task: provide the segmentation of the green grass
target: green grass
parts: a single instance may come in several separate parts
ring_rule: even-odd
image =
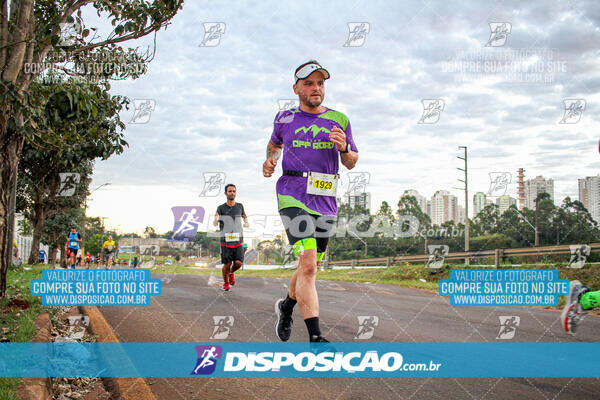
[[[448,264],[439,270],[426,269],[423,264],[408,264],[410,265],[394,266],[387,268],[352,269],[334,270],[323,270],[317,272],[317,280],[323,280],[353,282],[366,282],[416,288],[431,291],[437,293],[439,279],[449,279],[451,269],[465,269],[465,264]],[[579,280],[593,290],[600,290],[600,265],[587,265],[580,269],[567,269],[564,264],[529,264],[518,267],[499,267],[507,269],[558,269],[560,279]],[[160,265],[150,271],[157,273],[176,274],[213,275],[220,278],[221,274],[220,269],[195,269],[179,265],[165,266]],[[278,278],[290,278],[295,270],[288,269],[274,269],[270,270],[241,270],[237,273],[242,276]],[[564,304],[564,297],[559,297],[559,306],[543,308],[561,308]],[[600,311],[593,310],[594,314],[600,315]],[[475,265],[469,268],[476,269],[481,268]]]
[[[425,270],[422,265],[412,264],[404,267],[397,266],[386,268],[352,269],[337,270],[329,269],[317,272],[317,280],[324,280],[354,282],[366,282],[411,287],[433,291],[437,291],[437,286],[439,279],[448,278],[450,273],[446,270],[436,273],[429,270]],[[220,269],[195,269],[183,266],[175,265],[171,266],[158,266],[152,269],[152,272],[170,274],[181,274],[214,275],[220,277],[221,273]],[[295,270],[285,269],[273,269],[271,270],[241,270],[237,272],[242,276],[257,277],[284,278],[290,278]],[[425,279],[424,283],[419,279]]]
[[[34,323],[38,315],[43,312],[49,312],[52,318],[57,311],[57,308],[45,307],[41,306],[41,298],[30,295],[30,283],[31,279],[40,279],[42,270],[48,266],[33,266],[31,270],[27,271],[19,269],[9,269],[7,276],[7,296],[0,300],[0,340],[12,342],[27,342],[31,340],[35,333],[35,327]],[[22,380],[19,378],[0,378],[0,399],[17,400],[16,390]],[[23,304],[28,303],[30,307],[23,309],[15,305],[15,302]]]

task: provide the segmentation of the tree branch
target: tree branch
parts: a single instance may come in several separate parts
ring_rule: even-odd
[[[89,44],[73,51],[72,54],[77,54],[84,51],[91,50],[98,47],[102,47],[106,46],[110,44],[114,44],[130,40],[139,38],[145,36],[151,32],[159,30],[163,25],[169,21],[175,16],[179,9],[179,5],[177,5],[172,13],[166,16],[162,19],[152,24],[140,31],[133,32],[124,36],[114,39],[106,40],[93,44]]]

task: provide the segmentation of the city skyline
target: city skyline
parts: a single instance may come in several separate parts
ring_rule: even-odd
[[[578,200],[584,204],[594,219],[600,223],[600,175],[590,177],[578,178],[579,192],[576,196],[567,196],[574,200]],[[507,209],[512,205],[518,206],[518,189],[517,196],[512,196],[507,187],[499,196],[487,196],[487,192],[479,191],[473,193],[469,192],[470,201],[469,218],[472,219],[493,199],[492,203],[498,205],[501,213]],[[464,219],[460,217],[461,208],[464,214],[464,203],[459,200],[465,197],[460,195],[455,195],[444,189],[437,189],[429,199],[415,188],[405,189],[401,197],[405,195],[411,195],[417,199],[417,202],[423,211],[432,218],[432,223],[439,224],[455,218],[439,218],[434,221],[433,216],[433,207],[430,208],[429,204],[438,193],[454,197],[455,204],[457,213],[455,219],[464,223]],[[526,190],[525,195],[525,207],[532,209],[533,200],[537,194],[543,191],[550,194],[552,200],[556,206],[560,206],[565,197],[557,200],[554,195],[552,178],[546,178],[541,175],[537,175],[536,177],[524,180],[527,188],[529,183],[541,183],[540,179],[550,182],[551,191],[540,190],[536,192],[533,187]],[[589,191],[595,196],[592,201],[590,196],[589,204],[582,199],[582,181],[591,182],[595,182],[594,191]],[[483,199],[483,206],[478,210],[478,204],[482,203]],[[378,210],[371,210],[372,214]],[[395,205],[390,204],[393,209]]]
[[[422,203],[418,197],[417,200],[423,212],[431,216],[431,209],[428,210],[431,199],[439,192],[444,192],[456,199],[456,207],[457,220],[461,220],[463,224],[465,221],[458,218],[461,208],[464,215],[464,193],[459,190],[436,189],[429,198],[417,189],[412,188],[402,190],[396,201],[383,199],[392,207],[393,212],[397,212],[397,203],[406,192],[412,192],[411,196],[417,194],[427,203]],[[353,198],[361,197],[361,200],[355,199],[350,200],[351,205],[358,204],[362,205],[361,202],[364,201],[371,206],[364,208],[370,209],[371,214],[375,214],[380,208],[382,203],[374,203],[372,200],[373,196],[371,192],[365,191],[366,192],[344,193],[338,197],[338,205],[347,203],[349,197]],[[487,193],[482,191],[473,192],[469,190],[470,205],[469,206],[469,218],[472,219],[476,216],[473,202],[474,198],[478,193],[482,193],[486,194],[485,199],[488,205],[492,203],[497,204],[497,200],[501,197],[508,196],[516,202],[518,199],[516,192],[517,183],[511,182],[504,195],[498,196],[487,196]],[[115,231],[123,233],[132,233],[143,234],[143,229],[147,226],[155,226],[146,224],[134,230],[129,230],[123,229],[119,225]],[[559,198],[554,197],[553,201],[556,206],[560,206],[565,197]],[[579,192],[575,195],[570,195],[571,200],[580,200]],[[157,229],[157,232],[167,233],[171,228],[164,230]],[[206,231],[212,230],[211,224],[206,224]],[[214,201],[216,205],[220,204],[218,195]],[[583,179],[590,178],[590,175],[583,178],[577,178],[577,182]],[[591,176],[591,178],[600,178],[600,174],[596,176]],[[511,192],[510,186],[516,189]],[[542,175],[537,175],[533,180]],[[595,218],[599,224],[600,220]],[[107,227],[113,229],[109,224]],[[529,179],[524,180],[529,182]]]

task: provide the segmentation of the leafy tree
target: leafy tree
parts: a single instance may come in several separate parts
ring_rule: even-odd
[[[114,0],[109,2],[90,0],[71,1],[57,0],[9,0],[0,2],[0,144],[0,237],[0,299],[6,295],[6,274],[12,249],[10,239],[13,215],[12,204],[13,189],[16,184],[17,167],[26,137],[31,142],[43,140],[49,143],[64,143],[51,129],[41,134],[35,129],[43,110],[40,99],[32,95],[31,82],[48,71],[36,67],[52,61],[57,69],[73,75],[84,75],[88,78],[107,79],[137,78],[145,72],[145,62],[149,61],[152,56],[141,54],[134,49],[123,49],[119,44],[156,32],[167,25],[183,5],[183,0],[147,1]],[[80,9],[89,5],[95,8],[99,17],[110,20],[115,29],[107,38],[100,38],[95,27],[86,28]],[[68,116],[85,119],[94,109],[87,100],[74,98]],[[67,24],[78,24],[79,28],[67,41],[60,31]],[[92,68],[101,58],[109,68]]]
[[[392,208],[390,206],[386,201],[383,201],[379,209],[376,213],[376,216],[381,216],[385,217],[389,220],[390,224],[394,223],[395,219]]]
[[[141,236],[134,232],[130,232],[132,233],[125,233],[121,236],[123,237],[130,238],[141,238]]]
[[[83,162],[78,165],[68,168],[68,172],[80,174],[80,180],[75,189],[73,196],[61,197],[57,195],[60,187],[60,177],[55,164],[44,164],[42,159],[38,158],[40,153],[26,145],[23,156],[19,165],[19,183],[17,193],[17,211],[21,212],[31,222],[33,239],[31,252],[27,263],[34,264],[38,262],[38,252],[45,220],[55,213],[68,208],[80,207],[87,195],[88,186],[91,180],[92,162]],[[81,224],[76,225],[81,232]]]
[[[412,216],[418,221],[417,234],[412,237],[409,241],[410,245],[416,247],[420,245],[423,240],[424,250],[427,254],[427,247],[429,243],[429,239],[426,232],[431,226],[431,218],[422,210],[417,201],[416,197],[409,195],[404,195],[399,199],[397,214],[399,216]],[[400,228],[402,232],[407,232],[411,229],[408,225],[411,223],[406,220]],[[425,232],[425,234],[421,234],[421,232]]]
[[[91,255],[95,255],[101,253],[103,242],[103,235],[98,233],[94,233],[90,238],[86,240],[85,245],[85,251],[91,254]],[[105,236],[104,239],[105,241]]]
[[[146,226],[144,230],[144,234],[143,234],[145,238],[155,238],[159,237],[154,228],[150,226]]]
[[[348,204],[342,204],[338,209],[338,216],[336,236],[330,239],[329,243],[333,246],[329,254],[333,256],[338,256],[343,252],[356,249],[359,247],[364,247],[364,242],[369,243],[363,238],[359,236],[370,229],[373,218],[367,209],[359,205],[352,206]],[[333,251],[337,252],[334,255]]]
[[[476,236],[480,236],[492,234],[497,232],[500,215],[499,209],[498,205],[494,204],[489,204],[482,209],[476,216],[473,220],[473,222],[470,226],[470,231],[471,235]]]
[[[258,244],[257,248],[261,254],[260,258],[262,262],[271,261],[275,263],[282,263],[285,257],[285,253],[284,242],[281,235],[277,235],[273,240],[268,240],[262,241]]]
[[[105,231],[103,225],[101,217],[88,217],[86,216],[82,224],[85,228],[82,228],[84,239],[91,237],[96,234],[101,234]],[[130,235],[136,235],[135,237],[139,237],[135,234],[128,234],[124,236],[133,237]]]
[[[498,221],[497,231],[512,239],[515,247],[525,247],[533,245],[532,229],[522,216],[522,214],[515,205],[511,205],[500,217]],[[480,234],[474,236],[484,236],[479,232]]]
[[[202,251],[205,251],[214,256],[218,256],[220,252],[220,242],[219,238],[215,237],[209,237],[207,232],[200,232],[199,230],[194,238],[193,243],[197,246],[202,246]],[[165,238],[169,238],[173,235],[171,231],[162,236]]]
[[[51,129],[68,144],[64,146],[58,146],[28,142],[24,145],[19,166],[17,210],[22,211],[31,221],[34,227],[32,251],[29,257],[29,263],[36,263],[38,259],[37,255],[44,219],[59,208],[58,204],[74,207],[84,203],[88,193],[94,158],[106,159],[115,153],[120,154],[126,144],[123,138],[122,131],[125,127],[118,117],[125,101],[121,96],[111,96],[99,87],[80,80],[71,79],[50,85],[44,85],[34,81],[30,89],[35,96],[45,99],[43,117],[36,126],[36,130],[41,133]],[[61,183],[61,172],[80,173],[81,179],[73,196],[62,197],[58,194]],[[93,109],[86,119],[73,118],[72,106],[74,100],[84,98]]]
[[[67,234],[71,227],[75,226],[79,226],[84,217],[84,212],[83,208],[64,207],[60,210],[52,214],[50,217],[46,218],[42,231],[42,241],[50,247],[49,263],[53,263],[56,257],[57,251],[61,249],[61,260],[65,260],[65,251],[64,247],[67,239]]]
[[[556,209],[553,218],[553,222],[550,226],[550,230],[554,231],[552,236],[549,240],[555,239],[557,243],[590,243],[600,241],[600,228],[597,222],[592,219],[591,215],[581,202],[577,200],[573,201],[567,196],[560,207]]]

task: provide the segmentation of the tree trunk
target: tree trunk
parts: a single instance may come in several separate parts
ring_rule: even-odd
[[[39,250],[40,244],[45,215],[45,211],[43,205],[38,203],[35,207],[35,217],[33,235],[33,241],[31,251],[28,262],[30,264],[37,264],[39,259]]]
[[[7,132],[5,125],[0,127],[0,138],[5,140],[4,145],[0,145],[0,298],[6,297],[6,289],[7,285],[6,278],[7,271],[12,259],[13,243],[11,220],[14,224],[14,212],[11,208],[13,189],[16,182],[16,173],[20,154],[23,144],[24,136],[13,132]]]
[[[52,265],[54,266],[57,256],[58,250],[58,248],[54,246],[51,246],[49,250],[48,261],[48,265]]]
[[[66,268],[67,266],[67,258],[66,251],[62,250],[64,251],[61,251],[60,264],[61,267]]]

